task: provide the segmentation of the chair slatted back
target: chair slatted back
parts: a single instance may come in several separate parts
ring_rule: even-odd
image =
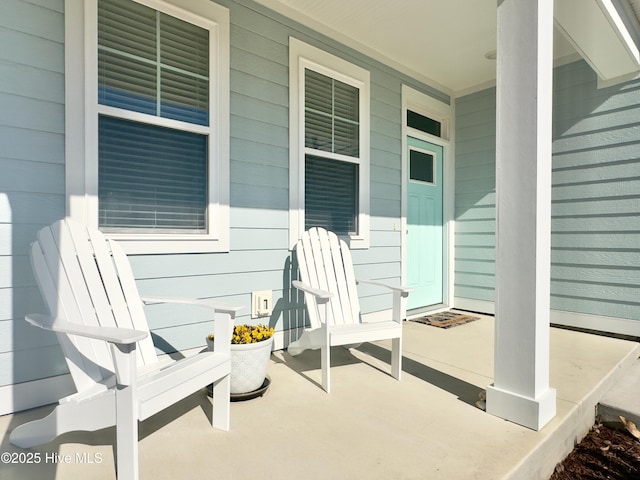
[[[301,280],[312,287],[332,292],[334,295],[328,303],[328,323],[333,324],[351,324],[360,322],[360,308],[351,254],[348,246],[333,233],[321,228],[314,227],[305,232],[296,247],[296,252]],[[309,318],[312,329],[320,327],[321,323],[315,311],[309,310]],[[307,304],[312,305],[311,298],[306,298]]]
[[[105,238],[99,230],[89,229],[74,221],[65,218],[39,231],[37,240],[32,246],[31,259],[38,284],[52,316],[60,316],[68,321],[94,326],[131,328],[149,332],[143,308],[126,255],[116,243]],[[114,369],[110,348],[106,342],[73,335],[59,334],[59,339],[77,390],[82,391],[113,375]],[[137,354],[138,366],[157,362],[156,351],[150,336],[138,343]]]

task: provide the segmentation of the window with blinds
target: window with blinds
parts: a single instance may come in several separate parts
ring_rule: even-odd
[[[305,122],[305,145],[307,153],[305,157],[305,230],[318,225],[341,235],[352,234],[358,232],[358,163],[341,158],[341,156],[358,158],[360,153],[359,94],[358,88],[312,70],[305,69]]]
[[[106,232],[167,233],[198,233],[207,231],[207,195],[208,131],[189,126],[209,126],[209,30],[129,0],[98,0],[98,103],[111,109],[99,117],[99,226]],[[178,122],[147,121],[145,115]]]

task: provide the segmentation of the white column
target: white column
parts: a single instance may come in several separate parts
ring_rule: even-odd
[[[553,0],[498,0],[497,29],[497,134],[496,157],[497,220],[496,235],[496,318],[494,384],[487,388],[487,412],[538,431],[556,414],[556,391],[549,387],[550,260],[552,75]]]

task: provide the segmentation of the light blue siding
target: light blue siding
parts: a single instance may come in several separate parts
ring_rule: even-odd
[[[303,318],[299,295],[291,290],[291,278],[295,269],[289,248],[289,63],[288,44],[291,35],[371,71],[371,249],[353,254],[358,276],[400,282],[400,261],[401,157],[401,89],[403,83],[448,103],[449,97],[388,67],[248,0],[220,0],[231,11],[230,154],[231,252],[210,254],[133,256],[131,262],[142,294],[215,298],[247,307],[237,322],[256,321],[249,318],[251,291],[273,289],[275,314],[267,321],[281,330],[300,325]],[[27,248],[40,227],[64,216],[64,26],[63,1],[8,0],[0,5],[0,43],[18,46],[0,51],[0,140],[3,146],[0,158],[3,174],[0,180],[0,341],[0,386],[59,374],[66,371],[54,336],[35,331],[21,320],[24,314],[45,309],[30,271]],[[159,351],[169,352],[202,346],[211,326],[208,312],[171,306],[148,307],[149,322]],[[362,305],[365,313],[388,307],[391,299],[377,290],[364,288]],[[22,361],[37,354],[39,362]]]
[[[553,167],[552,248],[552,307],[561,310],[640,320],[640,172],[640,80],[598,90],[595,75],[583,61],[558,68],[555,77]]]
[[[556,69],[554,75],[551,302],[552,308],[563,311],[640,320],[640,173],[640,80],[598,90],[596,76],[585,62],[577,62]],[[495,265],[495,89],[489,89],[456,100],[456,297],[493,301]]]
[[[231,13],[231,93],[230,193],[231,209],[231,252],[219,254],[134,256],[130,259],[142,294],[209,297],[246,306],[237,322],[258,322],[249,318],[251,291],[272,289],[276,313],[268,321],[279,330],[301,325],[301,305],[297,293],[291,291],[292,260],[289,245],[289,55],[288,51],[289,37],[294,36],[371,71],[371,249],[354,253],[357,275],[364,277],[400,282],[400,233],[396,228],[401,219],[401,89],[403,82],[448,103],[447,96],[399,73],[384,65],[248,0],[233,1],[219,0]],[[169,352],[204,345],[204,338],[211,328],[208,313],[192,309],[185,311],[172,306],[154,306],[147,309],[157,348]],[[391,307],[391,299],[386,293],[364,288],[362,306],[365,313]]]
[[[6,47],[0,49],[0,173],[0,286],[0,386],[64,373],[66,369],[56,337],[48,332],[38,331],[23,321],[24,315],[35,311],[44,312],[44,306],[32,275],[28,255],[28,246],[34,240],[37,230],[63,216],[65,211],[64,184],[64,33],[63,0],[37,1],[5,0],[0,3],[0,44]]]
[[[496,113],[494,88],[456,99],[455,222],[455,297],[486,301],[494,301],[495,272],[495,120]]]

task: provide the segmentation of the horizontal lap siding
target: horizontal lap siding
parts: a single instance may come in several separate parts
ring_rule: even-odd
[[[278,330],[301,326],[301,305],[296,292],[291,291],[291,256],[288,248],[289,236],[289,36],[293,36],[369,70],[371,75],[371,151],[370,155],[371,249],[353,253],[357,276],[400,283],[401,137],[401,87],[403,82],[448,101],[446,97],[359,53],[248,0],[219,0],[220,4],[230,9],[231,29],[231,180],[231,252],[219,254],[137,256],[131,260],[142,294],[212,297],[246,306],[236,323],[259,321],[249,318],[251,291],[272,289],[275,311],[272,321]],[[185,312],[175,307],[154,306],[148,309],[150,323],[158,348],[164,351],[180,350],[204,345],[204,337],[211,328],[205,313],[192,309]],[[368,312],[391,307],[391,299],[379,290],[363,289],[361,307]]]
[[[237,322],[254,321],[249,318],[251,291],[273,289],[276,329],[281,330],[300,325],[301,302],[291,288],[292,267],[289,246],[289,36],[293,36],[371,71],[371,148],[370,155],[371,249],[353,253],[358,276],[400,283],[401,137],[401,89],[403,83],[447,102],[449,97],[249,0],[219,0],[231,12],[230,88],[230,161],[231,251],[227,253],[131,256],[131,263],[142,294],[215,298],[225,302],[245,306]],[[21,318],[27,313],[46,311],[30,271],[28,248],[38,229],[65,215],[64,104],[64,0],[4,0],[0,2],[0,44],[13,46],[0,50],[0,194],[0,386],[56,375],[66,371],[55,337],[28,326]],[[205,336],[211,329],[210,314],[194,308],[150,306],[147,314],[158,351],[169,352],[203,346]],[[369,312],[392,305],[387,295],[365,287],[362,311]]]
[[[400,232],[401,196],[401,152],[402,148],[401,133],[401,80],[367,65],[371,72],[371,136],[370,175],[371,249],[363,251],[354,251],[352,254],[357,276],[364,279],[373,279],[385,282],[400,284],[401,270]],[[385,290],[358,287],[361,308],[364,313],[382,310],[390,308],[392,300]]]
[[[0,286],[0,386],[61,374],[67,370],[56,338],[53,334],[30,327],[23,319],[25,314],[46,311],[33,277],[28,256],[29,244],[34,240],[37,230],[63,216],[65,211],[64,184],[64,31],[63,0],[32,1],[4,0],[0,4],[0,54],[0,173]]]
[[[226,253],[138,256],[130,259],[142,294],[193,297],[212,297],[227,303],[245,306],[235,323],[260,321],[250,318],[251,291],[269,289],[273,291],[273,303],[278,312],[291,309],[290,290],[290,254],[288,250],[289,168],[289,110],[288,34],[285,28],[249,6],[237,2],[221,1],[230,11],[231,28],[230,73],[230,161],[231,251]],[[147,311],[156,347],[165,352],[188,349],[204,345],[206,336],[212,329],[209,312],[196,308],[183,308],[172,306],[152,306]],[[277,314],[277,328],[290,327],[286,313]]]
[[[477,300],[494,301],[495,271],[495,120],[496,113],[494,88],[456,99],[456,118],[455,207],[455,257],[454,261],[455,279],[455,296]]]
[[[640,82],[636,81],[598,90],[596,76],[583,61],[556,68],[554,75],[551,304],[553,309],[586,314],[640,320],[640,173]],[[456,297],[494,301],[495,275],[495,88],[456,99]]]
[[[552,269],[552,308],[560,310],[636,320],[640,319],[640,80],[597,90],[596,76],[584,62],[578,62],[557,69],[555,77],[553,144]]]

